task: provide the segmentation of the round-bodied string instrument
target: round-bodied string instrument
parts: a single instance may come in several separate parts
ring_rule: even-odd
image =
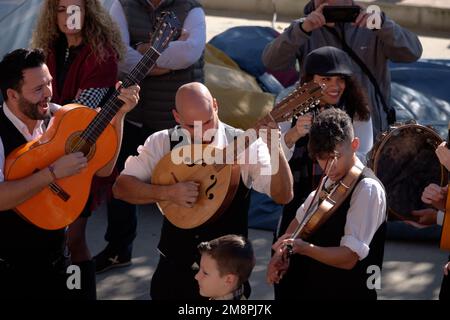
[[[426,204],[421,201],[421,196],[425,187],[432,183],[440,185],[447,183],[446,169],[440,163],[435,153],[436,148],[443,140],[434,130],[428,127],[414,123],[395,125],[380,136],[368,156],[368,165],[384,185],[386,193],[389,219],[394,220],[416,220],[416,217],[411,215],[411,211],[426,208]]]

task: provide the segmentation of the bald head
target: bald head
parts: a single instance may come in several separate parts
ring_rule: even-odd
[[[217,104],[206,86],[198,82],[194,82],[183,85],[179,88],[175,96],[176,110],[172,112],[176,121],[184,128],[190,131],[194,128],[195,123],[201,124],[201,131],[204,132],[208,129],[213,128],[217,128],[218,123]]]
[[[213,104],[213,99],[210,92],[206,86],[200,83],[196,82],[192,82],[184,85],[179,88],[176,94],[176,109],[178,113],[184,116],[193,115],[197,114],[198,115],[209,114],[212,112]]]

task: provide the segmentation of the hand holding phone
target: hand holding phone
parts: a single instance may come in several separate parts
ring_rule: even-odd
[[[372,14],[358,6],[331,6],[325,3],[324,3],[306,17],[301,19],[301,28],[306,32],[310,32],[325,25],[333,27],[335,22],[343,22],[352,23],[355,27],[374,29],[368,26],[368,19]],[[380,27],[375,28],[379,29]]]
[[[322,12],[323,8],[328,5],[326,4],[321,4],[318,8],[311,12],[309,15],[304,18],[300,19],[301,24],[301,28],[306,32],[310,32],[323,26],[327,23],[326,22]]]

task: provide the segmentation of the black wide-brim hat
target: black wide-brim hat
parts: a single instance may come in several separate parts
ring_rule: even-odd
[[[322,76],[335,76],[339,75],[350,76],[354,73],[351,69],[351,62],[349,57],[346,52],[340,49],[334,47],[328,46],[323,47],[319,48],[312,51],[306,56],[305,63],[305,67],[304,73],[312,75],[316,74]]]

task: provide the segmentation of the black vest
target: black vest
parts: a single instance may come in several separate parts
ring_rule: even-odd
[[[203,70],[204,62],[203,54],[198,61],[186,69],[178,70],[174,70],[167,74],[159,76],[150,76],[145,78],[140,84],[141,89],[140,94],[140,100],[138,104],[132,111],[127,114],[127,119],[132,120],[156,131],[170,128],[176,125],[172,115],[171,110],[175,104],[175,94],[179,87],[187,83],[194,82],[204,82],[204,74]],[[156,24],[156,19],[162,11],[173,11],[182,25],[190,10],[201,6],[196,0],[166,0],[155,10],[148,4],[146,0],[120,0],[127,18],[130,37],[130,45],[134,47],[138,42],[149,42],[149,36]]]
[[[200,242],[205,241],[209,241],[215,238],[228,234],[236,234],[248,237],[248,210],[250,201],[249,190],[244,183],[241,176],[238,189],[234,198],[227,210],[216,219],[193,229],[181,229],[173,225],[164,217],[158,249],[169,259],[190,267],[194,262],[200,261],[200,256],[197,247]],[[171,149],[180,142],[170,141]],[[235,130],[231,127],[225,126],[226,130]],[[169,130],[169,138],[171,135],[171,130]],[[240,131],[236,130],[236,134]]]
[[[11,210],[0,211],[0,258],[12,258],[29,255],[40,256],[43,260],[49,257],[53,258],[54,256],[63,251],[65,243],[65,229],[50,231],[39,228],[21,218],[17,213]],[[10,120],[5,115],[3,108],[0,108],[0,135],[4,148],[5,157],[16,148],[26,143],[27,141]]]
[[[289,270],[297,273],[296,282],[298,296],[295,298],[306,299],[330,300],[355,299],[376,299],[377,294],[375,289],[370,290],[367,286],[367,280],[373,273],[368,272],[368,267],[372,265],[378,266],[381,270],[383,261],[386,226],[386,222],[383,222],[377,230],[369,246],[370,250],[368,256],[362,260],[357,262],[354,268],[350,270],[346,270],[330,266],[303,255],[296,256],[295,270]],[[340,246],[340,241],[343,236],[348,212],[353,191],[340,207],[307,241],[317,246],[330,247],[336,247]],[[365,178],[371,178],[379,181],[370,169],[364,168],[358,182]]]

